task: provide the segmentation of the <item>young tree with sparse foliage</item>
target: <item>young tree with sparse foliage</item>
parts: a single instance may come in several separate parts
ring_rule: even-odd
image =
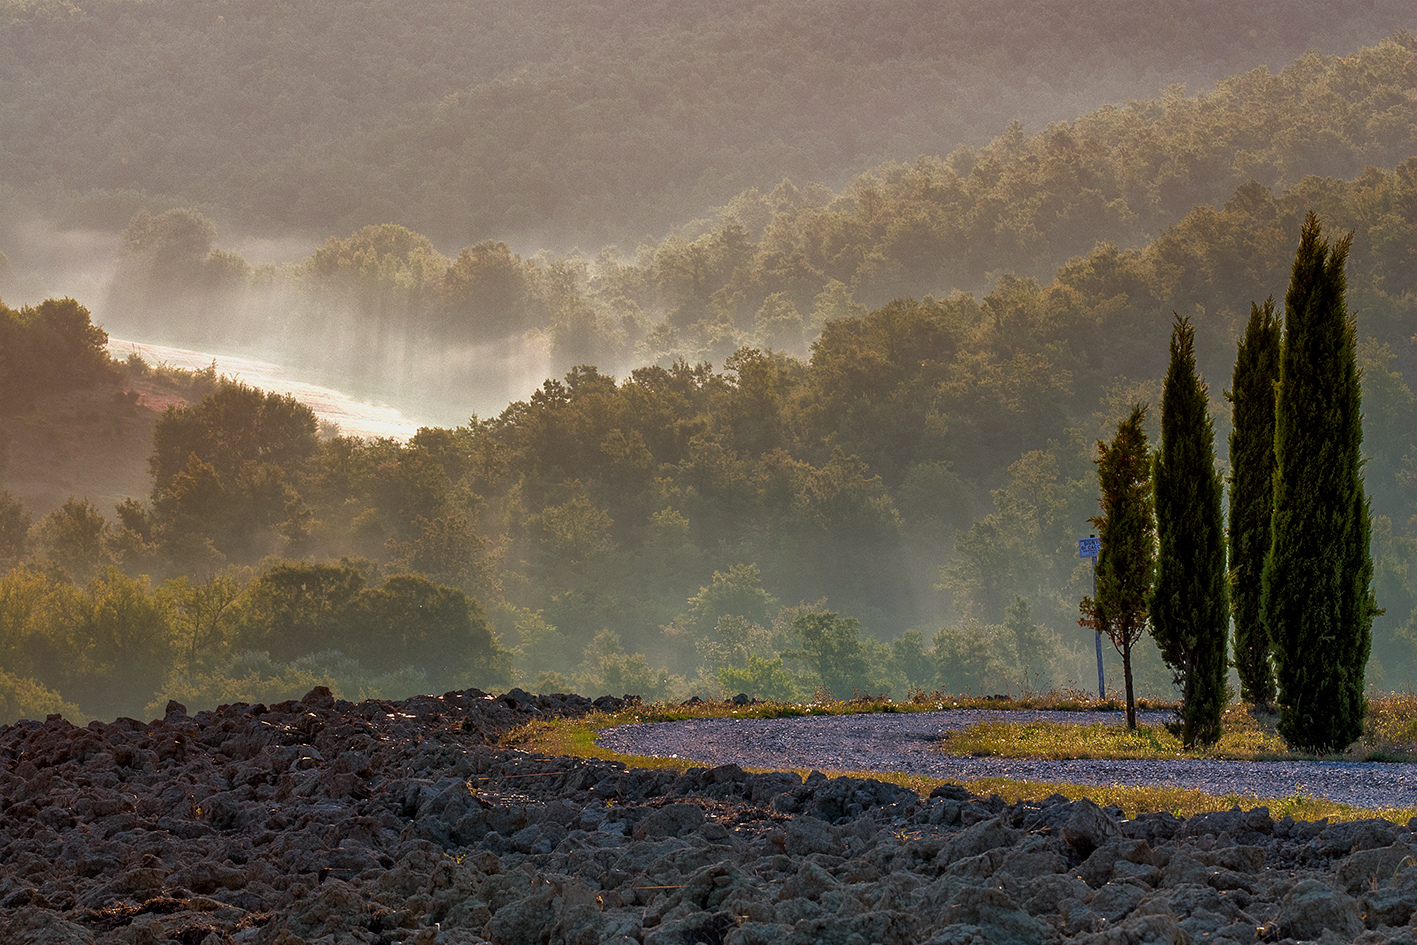
[[[1147,628],[1149,599],[1155,568],[1155,527],[1151,481],[1151,458],[1144,427],[1146,406],[1135,405],[1110,444],[1099,442],[1097,463],[1103,515],[1089,519],[1098,529],[1100,548],[1097,564],[1095,596],[1081,601],[1082,624],[1106,634],[1123,658],[1128,728],[1136,728],[1135,698],[1131,660],[1132,648]]]
[[[1371,591],[1370,516],[1363,480],[1361,397],[1354,325],[1345,306],[1345,269],[1352,233],[1331,244],[1323,238],[1317,217],[1311,212],[1304,223],[1287,293],[1276,412],[1273,538],[1263,577],[1263,610],[1273,647],[1280,714],[1278,730],[1290,745],[1310,751],[1340,751],[1361,734],[1366,708],[1364,674],[1371,643],[1371,624],[1378,611]]]
[[[1196,372],[1193,328],[1188,319],[1176,318],[1170,345],[1170,362],[1163,389],[1161,442],[1155,463],[1155,499],[1158,543],[1157,578],[1150,609],[1152,635],[1183,693],[1179,710],[1183,745],[1212,744],[1220,738],[1222,716],[1226,702],[1227,638],[1230,611],[1221,477],[1215,465],[1213,426],[1208,407],[1206,386]]]
[[[1229,438],[1230,476],[1229,538],[1234,664],[1238,672],[1242,700],[1263,706],[1273,702],[1275,692],[1268,633],[1261,612],[1262,575],[1271,540],[1273,497],[1275,406],[1275,385],[1278,379],[1281,329],[1271,297],[1262,307],[1253,303],[1244,338],[1239,342],[1229,399],[1233,406],[1233,427]]]

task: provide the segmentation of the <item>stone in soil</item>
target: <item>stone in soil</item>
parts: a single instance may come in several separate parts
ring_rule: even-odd
[[[1126,820],[1119,810],[1061,797],[1010,805],[946,784],[926,798],[876,780],[746,772],[734,765],[676,771],[628,769],[615,762],[546,756],[499,747],[499,737],[528,720],[623,708],[624,699],[457,692],[393,702],[341,703],[319,688],[301,700],[270,706],[233,705],[192,717],[177,703],[151,724],[124,719],[77,728],[57,717],[0,728],[0,942],[221,945],[322,943],[554,945],[604,942],[685,945],[912,943],[1412,942],[1417,880],[1411,830],[1378,820],[1346,824],[1274,822],[1265,811],[1229,811],[1184,820],[1160,813]]]

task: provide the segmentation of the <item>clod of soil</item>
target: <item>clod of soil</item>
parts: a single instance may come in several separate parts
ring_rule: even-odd
[[[1338,824],[1273,821],[1265,811],[1232,811],[1181,820],[1162,813],[1129,820],[1085,801],[1007,804],[946,785],[927,798],[879,781],[783,773],[748,774],[733,764],[678,772],[629,769],[613,762],[551,757],[496,747],[498,737],[532,717],[583,715],[594,705],[586,697],[456,692],[396,702],[341,703],[319,688],[300,700],[269,706],[234,705],[190,717],[174,702],[163,720],[74,726],[58,718],[0,728],[0,942],[225,945],[229,943],[628,943],[935,943],[1322,941],[1412,942],[1417,883],[1412,831],[1380,820]],[[621,709],[626,700],[602,697],[600,708]]]

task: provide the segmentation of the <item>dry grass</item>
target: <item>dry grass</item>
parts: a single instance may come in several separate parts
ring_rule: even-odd
[[[1407,692],[1370,696],[1368,713],[1365,719],[1364,733],[1354,747],[1370,760],[1395,760],[1408,761],[1417,760],[1417,693]]]
[[[1032,692],[1019,695],[962,695],[936,690],[932,692],[912,690],[906,702],[900,705],[900,709],[908,711],[930,711],[956,709],[1032,710],[1125,712],[1125,701],[1113,698],[1101,699],[1085,691],[1074,689],[1063,689],[1043,692]],[[1176,708],[1176,702],[1142,698],[1135,701],[1138,711],[1170,710]]]
[[[1187,751],[1177,735],[1164,726],[1142,726],[1130,731],[1122,725],[1098,723],[1090,725],[1048,722],[983,722],[958,732],[945,734],[941,747],[949,754],[1061,760],[1066,759],[1169,759],[1183,757],[1232,760],[1267,760],[1297,758],[1274,731],[1275,717],[1240,705],[1232,705],[1224,714],[1222,738],[1214,745]]]
[[[1137,759],[1152,760],[1184,757],[1225,760],[1300,760],[1417,761],[1417,694],[1387,694],[1371,698],[1363,736],[1342,753],[1320,755],[1290,750],[1276,731],[1278,715],[1238,702],[1227,707],[1222,720],[1222,738],[1214,745],[1185,749],[1176,734],[1164,726],[1141,726],[1131,731],[1120,725],[1099,724],[1087,725],[1046,722],[985,722],[945,736],[941,745],[949,754],[1058,760],[1069,759]]]
[[[811,703],[762,702],[738,705],[728,701],[705,701],[688,704],[642,704],[614,713],[594,713],[600,727],[638,722],[677,721],[702,718],[779,718],[874,713],[919,712],[965,709],[1088,711],[1109,712],[1124,711],[1124,705],[1116,700],[1102,700],[1078,690],[1064,690],[1015,696],[952,694],[938,690],[931,692],[913,689],[906,701],[896,702],[886,695],[859,694],[852,699],[836,700],[820,696]],[[1138,710],[1172,710],[1176,704],[1154,700],[1138,700]]]
[[[579,719],[531,722],[505,737],[502,744],[552,755],[614,760],[630,767],[681,770],[695,765],[683,759],[623,755],[596,744],[600,730],[622,724],[717,717],[766,718],[876,711],[923,711],[944,708],[1018,708],[1117,709],[1112,705],[1061,694],[1007,700],[947,696],[949,705],[942,705],[937,693],[899,705],[880,698],[800,705],[773,703],[743,706],[722,702],[707,702],[689,706],[643,705],[615,713],[595,713]],[[1311,795],[1299,784],[1289,796],[1272,798],[1240,795],[1212,795],[1196,790],[1174,787],[1101,786],[986,778],[961,782],[977,795],[996,794],[1007,802],[1040,801],[1058,793],[1070,799],[1088,798],[1103,806],[1117,805],[1128,816],[1164,810],[1180,817],[1239,808],[1267,807],[1274,818],[1350,820],[1378,816],[1403,824],[1417,814],[1417,809],[1362,809]],[[1417,729],[1417,695],[1373,698],[1369,716],[1373,744],[1412,751]],[[1261,753],[1274,748],[1273,717],[1251,712],[1250,707],[1232,706],[1227,715],[1228,741],[1221,742],[1232,755],[1211,754],[1205,757],[1271,757]],[[868,778],[898,784],[924,796],[946,780],[907,774],[853,771],[826,771],[829,775]],[[1176,757],[1176,753],[1061,755],[1055,757]],[[1163,746],[1158,749],[1142,736],[1147,752],[1166,751],[1162,735],[1179,744],[1164,728],[1155,738]],[[1101,726],[1057,726],[1091,732]],[[1111,734],[1126,732],[1117,726]]]

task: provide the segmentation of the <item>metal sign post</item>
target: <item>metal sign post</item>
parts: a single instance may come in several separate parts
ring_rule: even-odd
[[[1096,600],[1096,572],[1097,560],[1100,549],[1100,540],[1095,534],[1078,540],[1079,557],[1090,558],[1092,563],[1093,599]],[[1099,699],[1105,700],[1106,696],[1100,628],[1096,628],[1096,651],[1099,695]]]

